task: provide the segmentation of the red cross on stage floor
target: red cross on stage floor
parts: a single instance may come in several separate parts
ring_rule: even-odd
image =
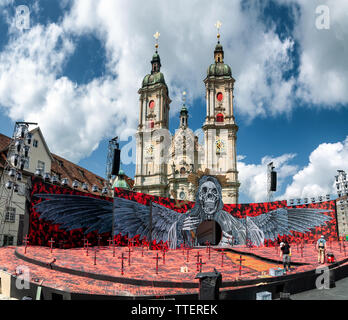
[[[210,242],[208,241],[205,242],[206,246],[206,251],[208,252],[209,249],[207,248],[210,248]]]
[[[157,256],[152,258],[156,260],[156,274],[158,274],[158,262],[161,258],[158,256],[158,252],[157,251],[156,255]]]
[[[226,253],[225,254],[224,249],[222,249],[221,252],[221,267],[225,266],[224,265],[223,262],[224,264],[224,257]]]
[[[133,237],[132,239],[128,239],[128,247],[134,247],[134,246],[136,242],[136,241]]]
[[[240,255],[240,258],[235,261],[239,261],[240,266],[239,267],[239,276],[241,276],[242,270],[242,262],[246,260],[242,258],[242,255]]]
[[[183,251],[182,250],[184,256],[185,254],[185,245],[184,244],[180,244],[182,245],[180,246]]]
[[[97,257],[97,253],[99,250],[99,248],[98,247],[94,247],[94,265],[96,265]]]
[[[122,256],[117,258],[121,260],[121,275],[124,275],[124,260],[126,260],[128,259],[124,257],[124,253],[123,253],[120,255]]]
[[[166,247],[164,247],[162,248],[163,260],[163,264],[165,264],[165,260],[166,252],[168,251]]]
[[[197,272],[198,270],[198,265],[199,267],[199,271],[201,274],[202,270],[202,266],[207,263],[203,263],[201,257],[199,261],[200,262],[195,263],[197,264]]]
[[[53,243],[55,243],[55,241],[53,239],[52,237],[50,241],[48,241],[50,244],[50,251],[52,254],[53,248]]]
[[[128,264],[130,267],[131,263],[131,252],[132,252],[134,251],[130,248],[132,247],[128,247]]]
[[[26,254],[27,248],[28,243],[29,245],[29,238],[27,234],[24,238],[25,249],[24,253]]]
[[[199,254],[201,253],[198,251],[197,255],[194,256],[197,257],[197,264],[196,262],[197,266],[197,271],[199,271],[199,264],[200,258],[203,256]]]
[[[89,254],[89,246],[92,244],[88,242],[90,241],[87,240],[85,244],[86,248],[86,256],[90,255]]]
[[[186,249],[186,261],[189,262],[189,254],[191,249],[192,248],[188,247]]]
[[[114,243],[114,240],[111,238],[110,238],[106,241],[108,241],[109,245],[108,244],[109,248],[112,246],[110,245]]]

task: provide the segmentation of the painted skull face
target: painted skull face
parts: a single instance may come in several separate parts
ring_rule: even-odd
[[[200,189],[199,198],[203,210],[208,220],[211,220],[216,212],[217,211],[220,199],[220,195],[217,188],[213,182],[209,181],[203,183]]]

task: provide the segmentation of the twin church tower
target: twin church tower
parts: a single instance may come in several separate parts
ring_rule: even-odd
[[[156,33],[156,50],[151,61],[152,68],[150,74],[146,75],[138,92],[140,96],[140,102],[139,123],[136,135],[136,156],[135,191],[165,197],[169,197],[182,200],[195,201],[196,186],[188,178],[200,171],[209,170],[210,174],[224,176],[224,183],[222,187],[223,202],[227,204],[238,203],[239,187],[236,154],[236,143],[238,127],[235,122],[233,103],[234,80],[230,67],[224,63],[224,51],[220,41],[220,34],[218,33],[218,40],[214,53],[214,63],[209,66],[204,82],[206,90],[206,117],[202,129],[204,137],[202,145],[198,143],[198,138],[189,127],[189,113],[184,101],[180,113],[180,124],[173,137],[169,132],[169,114],[171,101],[168,88],[161,70],[161,61],[158,52],[158,33]],[[219,29],[221,25],[218,21],[217,28]]]

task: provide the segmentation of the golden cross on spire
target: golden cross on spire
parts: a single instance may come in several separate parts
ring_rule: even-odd
[[[215,25],[215,27],[216,27],[218,31],[217,37],[219,40],[220,36],[220,29],[222,25],[222,23],[218,20]]]
[[[156,40],[156,42],[155,47],[157,51],[159,44],[158,46],[158,42],[160,35],[160,34],[158,31],[153,35]]]

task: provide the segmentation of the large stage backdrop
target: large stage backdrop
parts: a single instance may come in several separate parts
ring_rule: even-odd
[[[202,176],[197,189],[196,202],[188,202],[153,196],[115,188],[115,199],[77,191],[72,189],[45,183],[41,179],[33,178],[32,183],[29,230],[29,244],[48,246],[53,238],[55,247],[67,248],[82,247],[87,239],[91,245],[107,245],[113,229],[117,245],[127,245],[129,239],[134,240],[135,245],[140,245],[143,240],[149,241],[151,239],[154,246],[160,248],[163,244],[175,248],[183,244],[198,245],[198,229],[204,222],[211,221],[218,225],[219,245],[240,245],[247,244],[255,246],[265,245],[274,246],[286,238],[289,242],[316,241],[320,235],[324,235],[327,240],[337,240],[337,230],[335,200],[318,203],[288,207],[286,201],[281,201],[232,205],[222,203],[221,186],[218,179],[212,176]]]

